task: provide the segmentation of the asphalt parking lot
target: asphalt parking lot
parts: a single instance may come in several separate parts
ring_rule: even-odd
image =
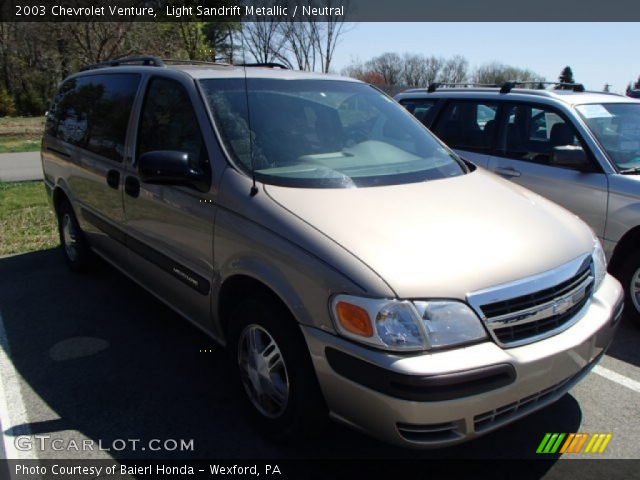
[[[0,258],[0,380],[2,391],[0,407],[5,454],[10,457],[50,459],[63,458],[182,458],[393,458],[416,459],[441,458],[536,458],[536,448],[546,432],[612,432],[613,438],[601,458],[640,458],[640,329],[623,319],[612,346],[598,369],[558,402],[510,426],[469,443],[435,451],[414,451],[392,447],[333,423],[321,437],[307,443],[285,446],[272,444],[261,438],[245,419],[232,392],[227,386],[223,351],[206,336],[116,270],[102,263],[92,274],[80,275],[69,273],[58,250],[51,250]],[[105,450],[80,453],[50,448],[23,451],[15,447],[17,437],[41,435],[79,443],[88,439],[108,446],[121,439],[193,439],[193,451]]]

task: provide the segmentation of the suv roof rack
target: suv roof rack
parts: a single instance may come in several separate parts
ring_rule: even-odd
[[[276,68],[290,70],[288,69],[290,68],[283,64],[274,62],[266,62],[262,63],[243,63],[235,64],[235,66],[252,67],[257,67]]]
[[[558,89],[564,89],[571,90],[575,92],[584,92],[585,88],[583,84],[579,83],[556,82],[538,81],[507,81],[502,85],[500,89],[500,93],[508,93],[514,88],[519,85],[524,85],[522,86],[531,85],[552,85],[560,88]]]
[[[134,64],[139,64],[149,66],[162,67],[166,66],[164,61],[158,57],[149,55],[147,56],[125,57],[101,62],[84,66],[79,70],[83,71],[116,66],[122,66]]]
[[[431,93],[435,92],[438,88],[443,87],[447,87],[447,88],[460,86],[469,87],[469,86],[474,87],[492,87],[496,88],[499,86],[496,84],[485,84],[469,82],[456,83],[440,82],[433,82],[428,85],[427,92]]]
[[[468,87],[500,88],[500,93],[504,94],[508,93],[517,86],[536,85],[552,85],[577,92],[584,92],[585,88],[583,84],[579,83],[552,82],[540,81],[523,81],[515,80],[513,81],[507,81],[501,85],[495,84],[485,84],[470,82],[455,83],[433,82],[428,86],[427,91],[428,93],[432,93],[441,87],[459,87],[457,86]]]

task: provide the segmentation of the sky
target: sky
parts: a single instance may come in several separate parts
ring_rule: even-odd
[[[448,57],[459,54],[467,58],[471,69],[485,63],[495,61],[522,68],[527,68],[543,76],[549,81],[555,81],[566,64],[572,68],[575,80],[584,84],[587,89],[602,90],[606,82],[613,92],[624,93],[628,83],[640,77],[640,66],[636,46],[640,23],[367,23],[348,24],[348,30],[342,37],[334,55],[332,70],[339,71],[355,59],[365,61],[384,52],[415,53]]]

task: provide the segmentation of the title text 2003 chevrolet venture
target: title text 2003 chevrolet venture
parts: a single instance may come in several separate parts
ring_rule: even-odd
[[[230,349],[239,390],[258,426],[275,438],[287,438],[307,430],[326,414],[384,440],[407,446],[425,447],[452,444],[486,433],[558,399],[594,365],[610,343],[622,310],[622,290],[617,281],[607,274],[602,247],[592,231],[578,218],[541,197],[460,159],[399,105],[369,85],[351,79],[271,68],[178,64],[147,57],[96,64],[64,80],[48,114],[42,157],[46,185],[57,213],[65,258],[73,270],[85,270],[94,251]]]

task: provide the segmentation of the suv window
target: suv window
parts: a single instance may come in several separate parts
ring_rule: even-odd
[[[64,83],[56,96],[47,117],[46,132],[65,142],[84,148],[90,151],[116,161],[122,161],[128,123],[132,107],[140,80],[140,74],[105,74],[103,75],[92,75],[73,78]]]
[[[490,103],[470,101],[453,101],[448,103],[444,110],[438,119],[433,129],[434,133],[446,144],[455,149],[484,152],[490,149],[495,129],[495,124],[498,107],[498,103]]]
[[[401,104],[422,123],[427,127],[427,121],[429,118],[429,113],[432,109],[436,102],[435,100],[419,99],[414,99],[410,100],[401,100]]]
[[[506,104],[503,126],[500,130],[498,145],[498,153],[505,156],[531,162],[548,164],[554,147],[568,145],[579,146],[580,144],[575,128],[552,109],[541,106],[534,106],[522,104]]]
[[[137,156],[152,151],[180,151],[188,154],[191,167],[195,170],[210,173],[209,158],[194,108],[186,90],[181,84],[173,80],[161,78],[153,78],[150,82],[142,110],[137,143]]]

